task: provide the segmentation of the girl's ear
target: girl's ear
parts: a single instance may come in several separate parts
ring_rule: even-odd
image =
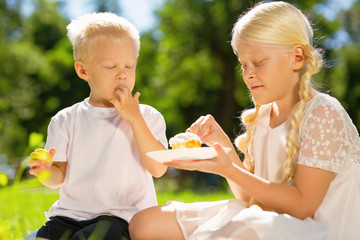
[[[293,70],[297,71],[301,69],[305,64],[306,57],[305,56],[305,50],[303,45],[298,44],[293,48],[292,53],[291,55],[292,59]]]
[[[88,79],[88,75],[85,65],[82,61],[76,61],[74,65],[75,69],[76,72],[78,76],[82,79],[87,81]]]

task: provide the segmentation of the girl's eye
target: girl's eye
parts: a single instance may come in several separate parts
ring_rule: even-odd
[[[265,60],[266,59],[259,61],[258,61],[254,63],[254,66],[259,66],[263,64]]]
[[[132,67],[134,66],[126,65],[125,68],[130,69],[134,68]]]

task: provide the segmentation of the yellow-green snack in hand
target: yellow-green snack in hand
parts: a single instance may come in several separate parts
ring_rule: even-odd
[[[49,156],[49,152],[43,149],[38,149],[36,150],[34,151],[36,152],[31,153],[30,158],[30,160],[40,160],[42,161],[51,163],[52,162],[52,158],[53,157]]]
[[[38,173],[38,178],[43,181],[45,181],[49,179],[51,174],[49,170],[46,170]]]

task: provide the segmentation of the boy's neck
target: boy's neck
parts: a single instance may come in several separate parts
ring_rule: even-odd
[[[101,107],[105,108],[114,107],[113,104],[108,101],[95,101],[95,100],[91,98],[91,94],[90,97],[89,96],[86,100],[88,103],[89,104],[94,107]]]

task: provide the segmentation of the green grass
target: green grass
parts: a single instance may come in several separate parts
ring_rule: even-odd
[[[58,191],[49,189],[42,186],[37,179],[32,179],[23,181],[19,184],[9,186],[4,188],[0,188],[0,240],[12,240],[21,239],[31,232],[41,227],[46,221],[44,214],[58,198]],[[157,187],[158,204],[161,205],[165,204],[167,200],[172,200],[184,202],[205,201],[228,199],[233,197],[231,193],[227,192],[211,190],[204,191],[200,193],[191,191],[193,190],[174,191],[168,190],[173,187],[166,185],[167,179],[161,178],[154,182]]]

